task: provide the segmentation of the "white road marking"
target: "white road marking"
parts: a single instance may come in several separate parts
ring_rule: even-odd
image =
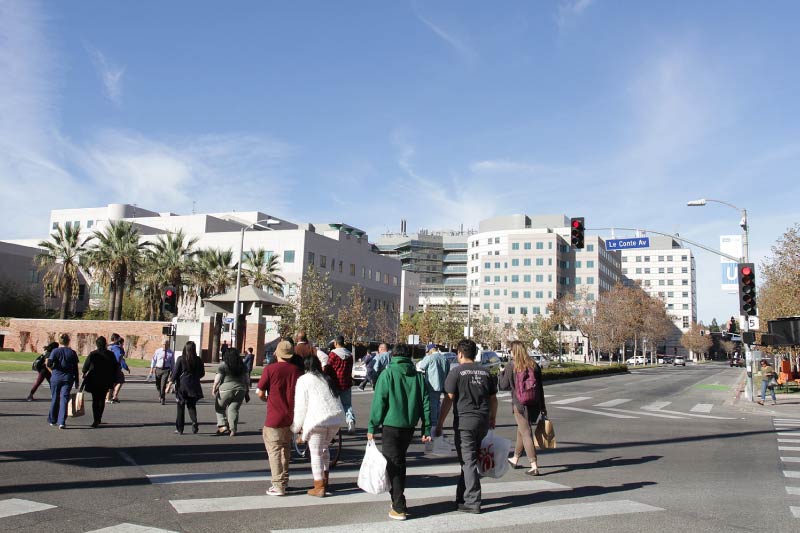
[[[710,413],[713,407],[713,404],[697,404],[689,410],[692,412],[701,413]]]
[[[634,419],[639,417],[637,416],[631,416],[606,412],[572,407],[557,405],[557,407],[561,409],[565,409],[574,411],[598,415],[615,418],[628,419]]]
[[[800,518],[800,507],[796,506],[790,506],[790,510],[795,518]]]
[[[632,401],[629,399],[616,399],[612,400],[601,403],[594,405],[594,407],[604,407],[608,408],[617,406]]]
[[[773,418],[774,421],[778,421],[793,422],[800,423],[800,419],[786,418]]]
[[[800,463],[800,457],[780,457],[780,458],[782,462],[793,463]]]
[[[355,489],[349,492],[336,491],[331,498],[318,498],[301,493],[287,497],[273,497],[263,494],[255,496],[177,500],[170,500],[171,505],[179,514],[192,513],[203,513],[225,511],[245,511],[250,510],[316,506],[376,502],[388,503],[391,497],[388,493],[373,495]],[[567,486],[545,481],[532,480],[528,481],[482,483],[482,494],[522,493],[527,494],[538,491],[557,490],[570,490]],[[456,491],[456,485],[418,488],[407,488],[404,493],[407,500],[446,498],[452,499]]]
[[[117,525],[101,529],[91,531],[86,533],[176,533],[176,532],[153,527],[144,526],[128,523],[122,523]]]
[[[800,431],[794,432],[782,432],[780,431],[775,434],[778,436],[800,436]]]
[[[793,451],[795,452],[800,451],[800,447],[796,446],[779,446],[778,449],[780,451]]]
[[[407,530],[448,532],[467,531],[503,528],[516,528],[520,530],[530,530],[529,524],[554,522],[558,521],[660,511],[664,509],[628,500],[578,503],[544,506],[524,506],[505,509],[501,512],[491,512],[472,516],[468,518],[445,514],[416,518],[408,524],[389,520],[378,522],[300,529],[274,530],[283,533],[298,533],[302,532],[319,533],[341,533],[372,532],[378,530],[382,532],[409,531]]]
[[[721,420],[735,420],[735,418],[729,417],[725,417],[709,415],[705,415],[693,413],[687,413],[675,411],[659,409],[647,409],[647,407],[642,407],[642,409],[656,411],[662,413],[666,413],[670,414],[686,416],[696,418],[712,419]]]
[[[800,471],[794,471],[784,470],[783,472],[785,477],[790,478],[800,479]]]
[[[679,416],[657,413],[659,412],[643,411],[636,411],[614,408],[604,408],[608,411],[638,415],[642,415],[656,417],[674,419],[687,419],[683,416]]]
[[[583,397],[579,396],[550,402],[550,405],[565,405],[591,399],[591,397]]]
[[[511,395],[512,394],[508,391],[502,391],[504,392],[499,392],[495,395],[499,398],[510,397]]]
[[[642,409],[649,410],[659,410],[671,404],[673,402],[667,402],[662,401],[658,402],[654,402],[648,405],[642,407]]]
[[[792,495],[800,495],[800,487],[787,486],[786,488],[787,494]]]
[[[249,482],[269,482],[272,476],[266,471],[262,472],[247,472],[191,473],[165,474],[153,474],[147,475],[149,481],[153,484],[179,484],[202,483]],[[456,475],[461,471],[458,463],[426,466],[411,466],[407,468],[407,476],[438,475]],[[333,470],[330,474],[330,479],[353,479],[358,477],[359,469],[351,469],[349,470]],[[313,480],[313,474],[292,474],[289,480]]]
[[[779,443],[800,443],[800,439],[784,439],[778,438],[777,441]]]
[[[35,512],[55,508],[56,506],[23,499],[11,498],[13,499],[0,500],[0,518],[2,518]]]

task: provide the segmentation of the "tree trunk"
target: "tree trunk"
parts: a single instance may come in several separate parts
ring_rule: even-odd
[[[124,295],[125,287],[125,278],[121,276],[120,277],[116,284],[117,290],[116,290],[114,306],[114,320],[118,321],[122,320],[122,311]]]
[[[64,291],[62,295],[62,303],[60,313],[60,319],[66,319],[69,309],[70,300],[72,296],[72,285],[71,280],[66,286]]]
[[[116,285],[114,280],[112,280],[109,285],[109,291],[107,303],[108,313],[108,320],[113,322],[115,309],[114,305],[116,294]]]
[[[219,362],[219,354],[222,325],[222,313],[215,313],[213,317],[213,331],[211,347],[211,358],[212,362],[217,363]]]

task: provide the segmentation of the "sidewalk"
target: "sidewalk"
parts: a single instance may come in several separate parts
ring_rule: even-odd
[[[731,404],[744,412],[769,416],[776,416],[795,417],[800,418],[800,392],[788,393],[776,393],[777,405],[772,405],[772,400],[768,390],[764,406],[760,405],[754,401],[749,401],[745,398],[744,391],[745,380],[744,376],[736,388],[736,395]],[[756,400],[760,400],[760,387],[757,396]]]

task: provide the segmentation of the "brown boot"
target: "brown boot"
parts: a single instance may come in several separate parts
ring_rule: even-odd
[[[325,489],[324,480],[314,480],[314,488],[307,491],[307,495],[318,497],[325,497]]]
[[[324,487],[325,491],[327,491],[329,482],[329,471],[324,471],[324,478],[323,476]]]

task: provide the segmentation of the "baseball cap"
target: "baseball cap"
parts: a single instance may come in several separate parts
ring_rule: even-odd
[[[429,351],[437,348],[436,344],[432,343],[428,343],[426,347],[426,351]]]

